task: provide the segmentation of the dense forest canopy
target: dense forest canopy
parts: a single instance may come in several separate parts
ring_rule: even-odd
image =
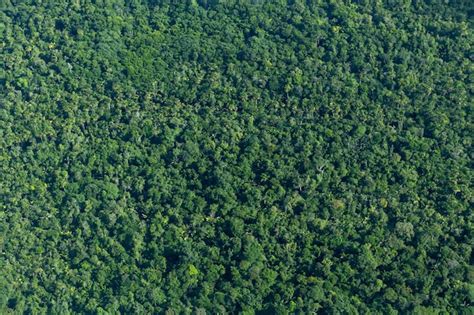
[[[312,314],[474,314],[472,124],[474,67],[473,1],[426,0],[232,1],[213,0],[161,1],[129,0],[2,0],[0,6],[0,314]]]

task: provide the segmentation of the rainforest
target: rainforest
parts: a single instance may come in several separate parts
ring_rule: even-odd
[[[474,1],[464,0],[1,0],[0,9],[0,314],[474,314],[473,112],[474,66]]]

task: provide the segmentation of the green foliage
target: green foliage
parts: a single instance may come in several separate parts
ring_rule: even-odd
[[[158,0],[30,1],[4,0],[0,16],[0,314],[10,314],[358,314],[472,314],[474,300],[472,185],[472,103],[473,46],[472,1],[286,1]]]

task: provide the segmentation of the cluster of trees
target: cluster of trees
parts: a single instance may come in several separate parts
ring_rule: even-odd
[[[80,0],[4,0],[0,17],[0,314],[42,314],[94,313],[101,314],[211,314],[408,313],[433,314],[472,313],[474,300],[472,185],[472,140],[473,10],[471,1],[418,0],[414,1],[233,1],[211,0],[168,1]]]

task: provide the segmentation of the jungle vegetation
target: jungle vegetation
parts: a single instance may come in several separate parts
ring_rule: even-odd
[[[472,158],[474,65],[473,1],[455,0],[271,0],[69,0],[1,0],[0,13],[0,314],[474,314],[474,286]]]

